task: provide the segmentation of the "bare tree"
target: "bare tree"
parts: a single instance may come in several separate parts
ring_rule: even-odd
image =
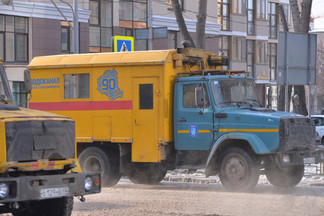
[[[207,0],[199,0],[199,4],[197,20],[196,30],[197,38],[196,43],[197,41],[197,48],[205,49],[205,29],[207,13]]]
[[[198,4],[199,4],[198,8],[198,12],[196,28],[197,40],[197,47],[200,48],[204,49],[205,35],[205,29],[207,13],[207,0],[199,0]],[[179,0],[172,0],[172,4],[177,22],[179,27],[179,29],[184,39],[184,40],[188,40],[192,43],[191,44],[192,47],[196,47],[196,46],[188,30],[184,20],[179,2]]]

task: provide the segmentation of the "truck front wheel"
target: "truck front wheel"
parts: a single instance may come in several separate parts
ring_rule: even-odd
[[[73,206],[73,197],[61,197],[63,198],[49,199],[48,200],[32,201],[24,202],[20,203],[20,209],[19,209],[11,214],[14,216],[44,216],[42,215],[51,216],[58,216],[56,215],[65,216],[70,216],[72,212]]]
[[[269,162],[265,164],[265,173],[268,180],[273,186],[284,188],[288,188],[296,186],[302,179],[304,175],[304,165],[287,166],[287,167],[280,168],[276,163],[277,162]]]
[[[117,184],[120,179],[121,176],[119,172],[119,159],[117,155],[116,156],[117,152],[112,151],[114,150],[108,151],[102,150],[101,148],[95,147],[91,147],[84,149],[81,153],[78,158],[83,172],[97,172],[101,173],[103,186],[107,187],[111,187]]]
[[[225,188],[230,191],[248,191],[253,189],[257,183],[259,178],[259,167],[255,160],[251,157],[249,153],[240,148],[234,147],[233,148],[229,148],[222,153],[220,162],[221,164],[221,169],[219,175],[221,181]]]
[[[129,178],[133,183],[140,184],[156,184],[163,180],[167,172],[167,169],[162,166],[164,165],[158,164],[144,164],[137,163],[132,165],[132,169]]]

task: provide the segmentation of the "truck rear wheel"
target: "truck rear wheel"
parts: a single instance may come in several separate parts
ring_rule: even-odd
[[[107,187],[111,187],[117,184],[120,179],[121,176],[119,172],[119,159],[117,155],[119,153],[112,151],[105,151],[100,148],[96,147],[90,147],[85,149],[81,152],[81,153],[78,158],[82,169],[85,172],[100,172],[102,177],[102,182],[103,186]]]
[[[257,183],[259,178],[259,167],[256,162],[246,151],[240,148],[233,147],[226,150],[224,152],[221,156],[221,169],[219,175],[221,181],[224,186],[227,190],[234,191],[248,191],[253,189]]]
[[[65,216],[70,216],[72,212],[74,202],[73,201],[73,197],[61,197],[63,198],[49,199],[48,200],[32,201],[24,202],[20,203],[21,208],[18,210],[12,213],[13,216],[58,216],[56,215]]]
[[[304,175],[304,165],[288,166],[284,168],[280,168],[275,162],[270,162],[265,164],[265,173],[268,180],[273,186],[284,188],[288,188],[296,186],[302,179]]]
[[[162,181],[167,173],[167,169],[162,166],[164,165],[158,164],[133,164],[131,172],[129,178],[133,183],[140,184],[156,184]]]

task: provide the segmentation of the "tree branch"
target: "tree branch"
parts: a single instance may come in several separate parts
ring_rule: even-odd
[[[199,0],[199,4],[197,21],[196,28],[197,38],[196,40],[197,44],[197,48],[205,49],[205,29],[207,13],[207,0]]]
[[[300,32],[300,21],[301,23],[300,12],[298,7],[298,3],[297,0],[289,0],[290,2],[290,6],[292,14],[293,19],[294,31],[296,32]]]
[[[175,14],[179,29],[184,39],[185,40],[189,40],[191,42],[191,46],[194,47],[196,47],[194,42],[188,31],[183,17],[182,14],[179,2],[178,0],[172,0],[172,4]]]

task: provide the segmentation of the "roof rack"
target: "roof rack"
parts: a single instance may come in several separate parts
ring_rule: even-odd
[[[177,74],[177,76],[197,76],[220,75],[238,75],[243,74],[248,77],[249,73],[245,71],[240,71],[222,70],[206,70],[204,71],[195,71],[180,73]]]

